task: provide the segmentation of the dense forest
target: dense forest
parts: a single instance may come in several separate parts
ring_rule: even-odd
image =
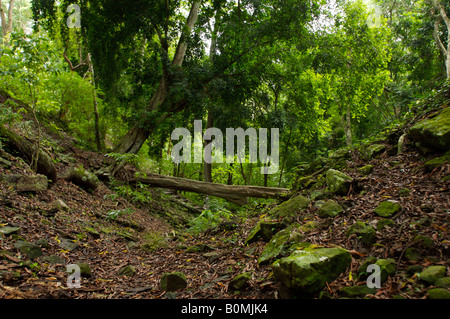
[[[134,0],[0,0],[0,298],[269,298],[312,298],[435,299],[450,298],[449,237],[450,63],[450,2],[446,0]]]

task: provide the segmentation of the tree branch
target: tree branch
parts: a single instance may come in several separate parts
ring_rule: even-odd
[[[76,66],[74,67],[70,60],[67,56],[67,48],[65,48],[64,51],[63,56],[65,60],[68,64],[71,71],[75,71],[76,70],[82,66],[87,66],[86,61],[81,61],[80,59],[80,63]],[[80,57],[81,59],[81,56]]]
[[[181,66],[183,62],[186,53],[187,47],[187,38],[194,26],[197,21],[198,17],[200,2],[199,0],[194,0],[192,4],[191,8],[185,27],[184,31],[181,36],[174,56],[172,64],[176,66]]]
[[[443,44],[439,36],[439,23],[441,19],[441,16],[437,16],[434,25],[434,30],[433,35],[437,44],[439,48],[442,52],[445,57],[447,54],[447,50]]]

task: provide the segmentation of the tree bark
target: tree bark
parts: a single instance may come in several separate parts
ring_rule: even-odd
[[[8,129],[4,126],[0,124],[0,136],[4,137],[4,144],[9,150],[14,151],[22,158],[26,161],[31,165],[33,161],[33,158],[36,158],[36,172],[44,175],[54,182],[56,181],[57,177],[57,172],[52,159],[42,149],[38,149],[35,144],[28,141],[23,137]]]
[[[3,11],[2,5],[2,1],[0,0],[0,17],[2,21],[2,31],[3,31],[2,35],[2,39],[3,43],[5,43],[9,42],[9,35],[12,31],[12,22],[13,24],[12,18],[12,14],[14,2],[14,0],[10,0],[9,5],[8,12],[8,16],[7,18],[4,9]]]
[[[344,127],[346,142],[347,146],[352,146],[352,136],[351,119],[350,106],[347,106],[346,114],[344,116]]]
[[[433,34],[435,38],[437,44],[443,55],[445,60],[447,80],[450,78],[450,19],[446,13],[445,9],[439,0],[433,0],[434,9],[438,10],[439,14],[435,21],[434,30]],[[447,28],[447,47],[445,47],[439,35],[439,25],[441,20],[443,20]]]
[[[136,154],[145,142],[151,133],[153,128],[149,127],[145,128],[134,126],[128,132],[121,140],[115,149],[114,152],[123,154],[128,153]],[[196,0],[192,4],[185,26],[185,32],[181,35],[172,63],[173,66],[181,67],[187,50],[187,38],[197,21],[200,1]],[[168,83],[167,74],[163,74],[162,78],[155,93],[153,94],[148,108],[153,111],[158,110],[161,105],[166,101],[169,89],[170,83]],[[162,122],[161,118],[156,122]]]
[[[137,182],[150,185],[154,187],[165,188],[204,194],[220,197],[237,204],[242,205],[246,203],[248,197],[267,198],[285,198],[289,195],[290,190],[283,188],[263,187],[255,186],[226,185],[222,184],[210,183],[188,179],[155,174],[148,174],[147,177],[137,177],[131,180],[130,183]]]
[[[203,164],[204,170],[204,181],[207,182],[212,182],[212,163],[207,163],[205,160]],[[206,129],[214,127],[213,126],[213,117],[211,109],[209,109],[208,112],[207,118],[207,122]],[[212,139],[210,140],[204,140],[204,147],[210,143],[211,141],[212,143]]]

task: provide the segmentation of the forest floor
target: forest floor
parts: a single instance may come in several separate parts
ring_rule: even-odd
[[[138,206],[122,197],[111,196],[114,192],[101,183],[98,189],[90,193],[67,181],[59,179],[48,190],[35,193],[19,193],[6,183],[0,183],[0,228],[4,226],[19,227],[18,234],[0,236],[0,298],[90,298],[94,299],[125,298],[271,298],[279,298],[279,283],[273,278],[271,265],[258,265],[257,259],[267,243],[258,241],[245,245],[246,236],[269,208],[252,208],[247,217],[239,219],[236,226],[230,229],[225,225],[195,236],[173,228],[164,218],[165,203],[159,190],[152,190],[152,201],[146,206]],[[313,200],[308,208],[298,213],[297,221],[301,223],[314,220],[318,225],[313,232],[308,233],[305,241],[321,246],[339,245],[352,253],[352,265],[336,280],[328,284],[327,291],[330,298],[339,298],[341,287],[366,283],[359,282],[355,274],[367,256],[382,258],[394,258],[398,270],[373,294],[365,297],[385,299],[401,296],[408,299],[425,298],[429,285],[419,280],[417,274],[407,274],[408,266],[449,265],[449,182],[441,179],[450,174],[450,165],[446,164],[430,172],[423,168],[424,158],[411,147],[402,154],[393,156],[384,153],[368,162],[360,160],[347,160],[346,174],[360,179],[359,186],[365,193],[352,191],[346,196],[334,196],[334,200],[344,207],[344,213],[334,218],[319,218]],[[355,236],[346,237],[346,229],[357,220],[374,225],[381,219],[373,212],[378,203],[387,199],[395,199],[402,205],[402,211],[393,218],[394,223],[377,231],[377,243],[369,248],[362,245]],[[82,150],[72,145],[69,139],[57,141],[62,155],[72,157],[69,162],[59,161],[57,165],[59,174],[71,163],[80,163],[89,168],[101,166],[105,159],[103,155]],[[159,282],[163,273],[181,271],[187,277],[187,288],[169,293],[161,290]],[[66,264],[88,263],[92,274],[81,279],[81,288],[67,288]],[[43,256],[33,260],[28,259],[14,247],[17,240],[39,243]],[[254,272],[247,288],[235,292],[227,287],[231,279],[246,271]],[[32,174],[20,158],[15,158],[10,168],[0,167],[0,174]],[[109,211],[131,207],[133,212],[114,219],[107,218]],[[363,179],[356,169],[369,163],[374,166],[374,171]],[[420,254],[416,261],[407,260],[404,253],[408,247],[415,247]],[[131,265],[136,272],[131,276],[119,274],[119,269]],[[432,239],[432,243],[425,244],[414,240],[418,234]],[[67,209],[54,210],[55,200],[61,200],[67,205]],[[185,249],[194,245],[203,247],[202,251],[190,253]],[[406,187],[410,190],[409,196],[399,196],[399,190]],[[151,249],[141,249],[146,244]]]

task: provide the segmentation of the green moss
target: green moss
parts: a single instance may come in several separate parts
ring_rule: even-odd
[[[388,219],[381,219],[383,220],[379,220],[377,224],[377,229],[378,231],[382,230],[385,226],[390,226],[394,225],[394,222],[392,220]]]
[[[406,197],[410,196],[411,192],[408,188],[402,188],[398,191],[398,195],[401,197]]]
[[[391,201],[384,201],[379,204],[375,209],[375,213],[380,216],[383,217],[389,217],[398,212],[402,209],[401,205],[395,202]]]
[[[428,290],[428,298],[431,299],[450,299],[450,292],[448,289],[442,288],[435,288]]]
[[[291,239],[292,235],[297,227],[301,226],[297,223],[291,225],[285,229],[280,231],[276,234],[273,237],[263,250],[258,260],[258,263],[261,264],[265,263],[279,256],[287,244]],[[304,236],[300,237],[296,237],[296,241],[303,240]]]
[[[432,118],[426,119],[419,122],[411,128],[409,133],[411,137],[417,141],[421,144],[431,147],[444,150],[446,151],[450,149],[450,108],[446,107],[440,114]]]
[[[432,171],[437,168],[449,162],[450,160],[450,152],[443,156],[437,157],[428,161],[424,163],[424,166],[427,171]]]
[[[323,204],[319,209],[318,213],[320,217],[324,218],[327,217],[336,217],[336,216],[344,211],[341,205],[337,204],[334,200],[329,200]]]
[[[356,234],[359,239],[363,243],[368,246],[373,245],[376,241],[376,233],[375,229],[371,226],[366,224],[363,222],[357,222],[351,226],[346,232],[347,236],[349,236],[353,234]]]
[[[298,195],[288,200],[277,206],[270,211],[269,215],[277,217],[293,217],[299,212],[304,209],[308,207],[310,200],[302,195]]]
[[[434,242],[432,238],[419,234],[414,239],[415,242],[424,247],[430,248],[434,246]]]
[[[386,146],[382,144],[371,144],[373,145],[369,145],[367,148],[363,149],[363,155],[364,159],[369,160],[378,155],[382,153],[386,148]]]
[[[349,189],[352,178],[349,176],[339,171],[333,169],[329,169],[326,173],[326,177],[327,187],[330,192],[333,193],[344,195],[346,195]]]
[[[436,265],[434,266],[430,266],[421,272],[419,276],[421,280],[428,282],[429,284],[433,284],[439,279],[444,277],[446,272],[446,267],[444,266],[440,266]]]
[[[439,287],[448,288],[450,287],[450,276],[446,276],[448,277],[443,277],[438,279],[435,281],[435,285]]]
[[[239,290],[244,288],[248,285],[248,281],[252,279],[253,273],[251,272],[246,272],[238,275],[231,280],[228,286],[230,290]]]
[[[323,289],[329,283],[336,279],[341,273],[345,271],[350,264],[352,259],[350,253],[344,249],[336,247],[332,248],[318,248],[314,249],[308,248],[293,253],[288,257],[283,258],[277,261],[273,265],[274,278],[281,282],[287,287],[296,290],[301,293],[314,293]]]
[[[352,298],[357,297],[362,297],[368,294],[374,294],[378,290],[375,288],[370,288],[366,285],[361,285],[357,286],[352,286],[343,288],[338,292],[344,296]]]
[[[365,165],[365,166],[358,168],[358,172],[362,175],[368,175],[372,173],[374,169],[373,165]]]

